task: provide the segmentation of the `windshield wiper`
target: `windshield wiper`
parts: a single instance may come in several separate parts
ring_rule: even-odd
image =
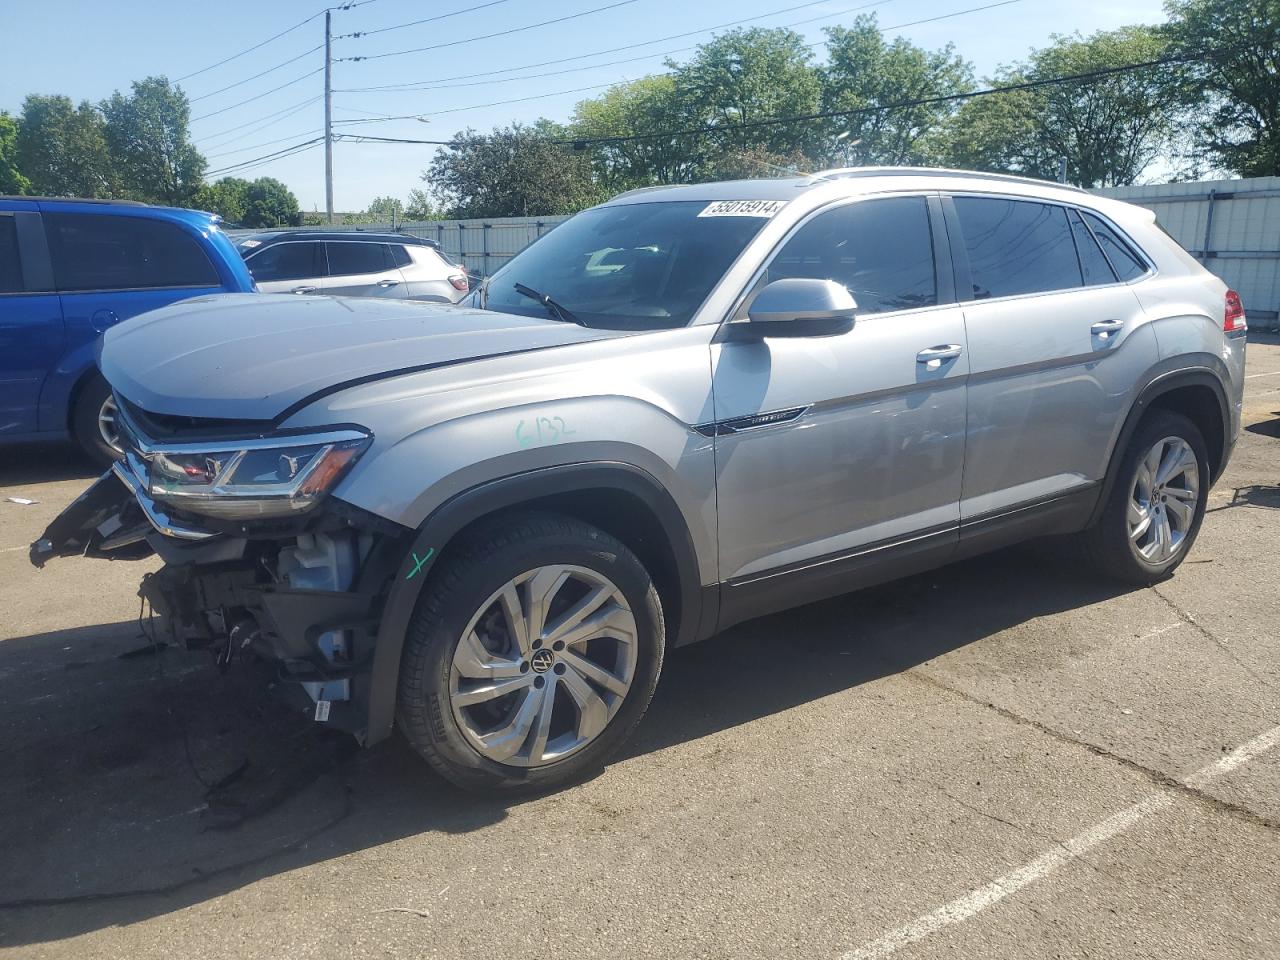
[[[517,282],[513,285],[517,293],[534,300],[543,305],[554,319],[579,325],[586,326],[586,324],[566,308],[551,297],[536,290],[522,283]]]

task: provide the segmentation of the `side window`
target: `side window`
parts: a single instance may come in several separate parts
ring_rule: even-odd
[[[390,249],[394,265],[398,267],[403,267],[408,266],[412,263],[412,259],[409,253],[403,245],[395,244],[391,244]]]
[[[1077,288],[1083,285],[1082,274],[1064,207],[1025,201],[995,198],[955,197],[955,203],[968,256],[974,297],[980,299]]]
[[[1116,276],[1094,237],[1081,220],[1079,212],[1072,210],[1069,215],[1072,231],[1075,241],[1085,285],[1089,286],[1116,282]]]
[[[389,252],[387,244],[352,241],[338,241],[326,243],[330,276],[354,275],[381,272],[392,268]]]
[[[785,278],[806,277],[834,280],[844,285],[856,299],[860,313],[868,314],[936,305],[937,301],[935,270],[927,204],[924,197],[904,197],[856,202],[822,214],[807,223],[789,240],[768,267],[764,282]]]
[[[218,286],[220,282],[216,270],[197,240],[176,224],[148,218],[111,215],[45,213],[43,217],[53,265],[55,284],[60,291],[102,290],[207,286]]]
[[[22,292],[24,287],[20,256],[17,239],[16,222],[14,216],[0,216],[0,294]]]
[[[318,242],[285,242],[266,247],[245,261],[256,282],[267,282],[322,278],[325,272],[322,259],[323,245]]]
[[[1112,228],[1096,215],[1086,212],[1083,216],[1102,247],[1120,279],[1127,282],[1141,276],[1147,272],[1146,266]]]

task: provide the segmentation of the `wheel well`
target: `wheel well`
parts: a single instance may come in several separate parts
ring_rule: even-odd
[[[1223,415],[1218,397],[1210,387],[1203,385],[1188,385],[1175,388],[1159,395],[1151,403],[1149,409],[1161,409],[1175,412],[1187,417],[1197,426],[1205,440],[1210,460],[1210,470],[1213,480],[1217,479],[1223,466],[1225,450],[1225,439]]]
[[[544,511],[574,518],[599,528],[619,540],[635,553],[650,575],[661,599],[668,641],[678,636],[683,611],[682,592],[677,558],[659,518],[640,496],[615,488],[595,488],[554,494],[506,505],[471,521],[451,538],[441,554],[447,555],[450,548],[500,516],[517,512]]]
[[[83,392],[96,376],[100,376],[96,366],[91,366],[78,378],[69,395],[68,404],[66,412],[66,426],[68,433],[74,436],[75,430],[75,420],[78,406]]]

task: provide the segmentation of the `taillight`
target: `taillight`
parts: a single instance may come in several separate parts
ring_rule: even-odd
[[[469,287],[468,279],[465,274],[455,274],[448,277],[450,283],[456,290],[464,292],[468,291]]]
[[[1244,308],[1239,294],[1233,290],[1227,290],[1225,297],[1225,307],[1223,327],[1225,332],[1247,331],[1247,325]]]

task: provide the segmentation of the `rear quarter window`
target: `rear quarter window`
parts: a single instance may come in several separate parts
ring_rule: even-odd
[[[217,271],[197,239],[179,226],[166,221],[137,217],[112,215],[45,213],[43,218],[53,264],[55,283],[59,291],[116,290],[181,287],[215,287],[221,285]]]
[[[1147,271],[1147,266],[1120,235],[1102,219],[1092,213],[1084,212],[1083,217],[1100,244],[1116,273],[1122,281],[1128,281],[1143,276]]]

